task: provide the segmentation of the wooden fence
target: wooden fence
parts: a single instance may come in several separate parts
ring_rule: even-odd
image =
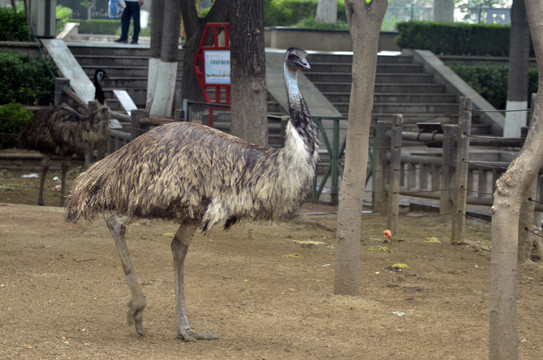
[[[451,215],[453,220],[452,229],[452,242],[460,242],[464,229],[467,205],[477,205],[492,206],[496,180],[506,171],[511,159],[515,157],[525,138],[503,138],[470,135],[472,110],[470,98],[462,98],[459,107],[459,122],[455,125],[451,124],[435,125],[433,132],[402,132],[402,115],[397,115],[392,120],[378,121],[376,127],[376,165],[373,171],[375,178],[375,186],[373,190],[373,205],[375,210],[388,215],[388,225],[394,232],[397,224],[400,195],[438,200],[440,215]],[[541,198],[542,181],[538,176],[532,193],[527,196],[527,200],[535,203],[535,211],[543,211]],[[410,145],[422,145],[428,146],[427,151],[410,151]],[[496,161],[483,158],[491,156],[499,157]],[[482,159],[471,158],[478,154],[484,154]],[[510,159],[502,159],[504,152],[509,154]]]

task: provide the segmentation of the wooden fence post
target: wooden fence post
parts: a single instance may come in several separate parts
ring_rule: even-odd
[[[68,88],[70,85],[70,80],[66,78],[61,78],[57,77],[55,80],[55,88],[54,105],[60,105],[63,103],[68,103],[68,97],[64,92],[64,88]]]
[[[450,214],[453,210],[453,199],[454,177],[454,165],[456,161],[458,129],[458,125],[443,124],[442,126],[444,132],[442,154],[442,163],[440,171],[441,173],[441,182],[440,186],[441,190],[440,199],[440,215]]]
[[[401,155],[403,120],[403,116],[400,114],[394,116],[391,133],[390,161],[389,180],[387,212],[387,227],[394,235],[397,231],[398,226],[399,208],[400,186],[402,173],[401,164]]]
[[[146,111],[142,110],[133,110],[131,111],[130,132],[131,136],[131,140],[133,140],[145,132],[146,129],[141,126],[140,123],[140,119],[146,117],[148,117],[148,113]]]
[[[388,174],[388,168],[386,167],[387,157],[390,147],[390,138],[385,134],[390,127],[390,121],[382,120],[378,120],[376,123],[376,138],[377,142],[375,152],[376,150],[376,157],[374,173],[375,179],[375,186],[373,190],[373,195],[372,202],[374,211],[383,214],[385,214],[387,210],[387,200],[386,181]]]
[[[466,97],[460,98],[459,113],[458,135],[457,140],[458,145],[455,172],[455,183],[453,205],[453,215],[451,243],[458,244],[462,242],[464,233],[467,195],[468,176],[469,170],[468,166],[469,156],[469,138],[471,125],[472,105],[471,99]]]

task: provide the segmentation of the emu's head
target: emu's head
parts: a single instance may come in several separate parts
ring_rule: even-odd
[[[107,78],[109,78],[108,77],[105,71],[101,69],[97,69],[95,72],[94,77],[95,95],[95,99],[96,99],[103,105],[105,102],[105,95],[102,88],[102,79]]]
[[[285,56],[285,63],[287,67],[291,70],[308,70],[311,68],[307,60],[308,55],[306,51],[302,49],[292,47],[287,50]]]

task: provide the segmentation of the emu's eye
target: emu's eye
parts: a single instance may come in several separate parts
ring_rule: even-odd
[[[289,55],[288,58],[290,60],[296,60],[297,57],[294,55]]]

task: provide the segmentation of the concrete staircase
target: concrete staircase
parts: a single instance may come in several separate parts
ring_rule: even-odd
[[[412,56],[401,55],[397,56],[383,56],[378,57],[373,113],[375,117],[384,118],[389,117],[395,114],[403,114],[405,127],[412,131],[417,131],[416,122],[437,121],[444,123],[457,123],[458,101],[456,94],[447,92],[445,85],[435,82],[433,74],[425,73],[423,65],[414,63]],[[347,116],[348,112],[351,84],[352,55],[340,54],[322,54],[316,53],[311,55],[310,62],[313,69],[305,74],[313,83],[343,115]],[[471,133],[484,134],[490,133],[490,128],[477,122],[476,114],[473,119],[474,126]]]
[[[417,131],[416,122],[435,121],[446,123],[457,123],[458,102],[457,95],[447,92],[445,85],[434,82],[434,74],[426,73],[423,66],[414,62],[413,56],[400,55],[398,56],[379,56],[378,60],[374,101],[373,115],[380,118],[386,118],[396,114],[403,114],[405,127],[412,131]],[[69,48],[88,76],[91,78],[96,68],[103,68],[109,76],[104,85],[110,107],[114,110],[120,110],[120,106],[112,92],[113,89],[126,89],[139,108],[145,108],[148,60],[150,49],[146,46],[136,46],[130,45],[75,43],[68,43]],[[312,69],[304,74],[313,84],[343,116],[347,117],[350,97],[352,54],[311,53],[310,58]],[[275,115],[288,114],[287,109],[272,95],[268,93],[268,113]],[[281,143],[280,127],[277,121],[270,121],[270,144],[277,146]],[[472,134],[490,134],[489,126],[478,122],[478,116],[474,113]],[[216,125],[222,130],[228,130],[228,118],[223,117],[225,123]],[[179,76],[181,73],[183,50],[179,50]],[[181,88],[180,75],[177,79],[177,89]]]
[[[104,88],[110,109],[119,111],[120,107],[119,103],[113,94],[113,90],[118,89],[126,90],[138,108],[145,108],[146,100],[148,64],[150,53],[149,47],[135,45],[99,44],[75,43],[68,43],[69,48],[87,75],[91,78],[97,68],[101,68],[105,70],[109,78],[104,81]],[[180,49],[179,56],[178,72],[179,76],[176,80],[176,89],[181,89],[182,59],[183,53]]]

